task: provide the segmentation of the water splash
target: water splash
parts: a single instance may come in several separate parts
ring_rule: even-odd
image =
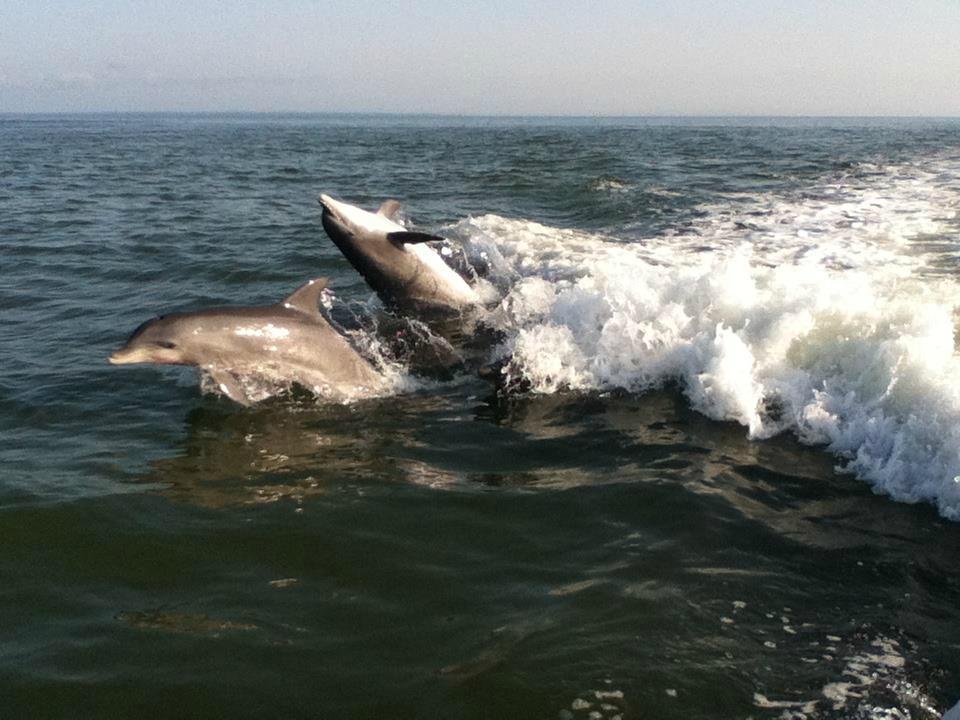
[[[955,382],[960,366],[954,347],[955,324],[960,304],[960,286],[931,272],[936,260],[915,238],[936,236],[957,247],[960,159],[941,159],[861,173],[853,183],[832,179],[796,197],[768,195],[710,207],[689,228],[637,242],[488,215],[462,221],[454,228],[470,255],[482,255],[504,295],[487,320],[508,338],[497,350],[507,382],[521,381],[535,393],[621,388],[639,392],[677,382],[695,409],[713,419],[740,422],[758,440],[789,430],[805,443],[827,446],[839,459],[839,466],[899,501],[932,501],[944,517],[960,521],[960,391]]]

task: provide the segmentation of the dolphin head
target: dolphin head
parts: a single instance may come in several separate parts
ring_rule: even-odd
[[[382,284],[383,275],[389,276],[397,264],[403,264],[404,249],[387,238],[392,233],[402,233],[405,229],[382,212],[373,213],[322,194],[319,201],[323,209],[322,224],[329,237],[345,256],[364,276],[373,275],[367,278],[375,287]],[[394,201],[389,201],[383,205],[389,208],[391,216],[400,205]]]
[[[339,210],[343,204],[336,201],[326,195],[320,195],[320,203],[323,209],[321,219],[322,225],[327,234],[341,252],[353,254],[357,252],[355,245],[357,241],[358,228],[355,223],[348,222],[346,214]]]
[[[329,195],[323,194],[318,198],[323,209],[322,224],[329,237],[345,257],[366,280],[370,286],[388,300],[401,293],[399,288],[416,272],[413,259],[400,245],[390,241],[387,237],[392,233],[401,232],[405,229],[383,214],[369,212],[356,206],[333,199]]]
[[[325,194],[319,195],[319,202],[322,208],[322,216],[321,220],[323,226],[333,240],[342,236],[352,236],[356,230],[348,225],[345,215],[341,209],[344,204],[337,201]]]
[[[319,200],[323,210],[322,223],[333,240],[339,245],[339,239],[346,235],[355,240],[386,240],[388,234],[394,232],[403,232],[404,228],[391,218],[399,208],[399,203],[393,200],[385,202],[377,213],[370,212],[358,207],[335,199],[326,194],[321,194]]]
[[[479,301],[478,295],[459,277],[427,243],[444,239],[424,232],[409,231],[395,221],[400,205],[396,200],[386,200],[375,214],[323,194],[318,199],[323,208],[322,223],[326,233],[347,259],[387,305],[419,311],[434,309],[457,311]]]
[[[178,327],[176,318],[169,316],[159,316],[140,325],[131,335],[124,345],[109,356],[109,362],[116,365],[145,363],[160,364],[190,364],[188,349],[185,345],[182,331]]]

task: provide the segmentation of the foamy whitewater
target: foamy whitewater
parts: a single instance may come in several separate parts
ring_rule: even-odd
[[[886,167],[858,167],[796,197],[761,195],[721,206],[707,206],[689,227],[639,241],[558,228],[492,214],[462,220],[452,230],[472,259],[491,268],[490,278],[504,293],[488,321],[508,335],[497,354],[508,359],[505,375],[527,382],[533,392],[628,390],[635,393],[677,382],[696,410],[715,420],[739,422],[758,441],[788,430],[806,444],[823,445],[838,457],[839,466],[900,502],[932,501],[944,517],[960,521],[960,363],[954,348],[960,285],[938,269],[940,245],[925,247],[925,235],[960,237],[960,158],[951,156]]]

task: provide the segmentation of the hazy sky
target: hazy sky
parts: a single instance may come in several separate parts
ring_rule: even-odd
[[[0,112],[153,110],[356,111],[488,114],[663,114],[960,115],[960,0],[634,0],[398,1],[348,0],[159,0],[2,0],[0,7]]]

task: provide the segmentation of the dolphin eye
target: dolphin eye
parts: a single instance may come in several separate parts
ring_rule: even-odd
[[[171,342],[167,341],[158,341],[154,344],[165,349],[174,349],[177,347],[176,343]]]

